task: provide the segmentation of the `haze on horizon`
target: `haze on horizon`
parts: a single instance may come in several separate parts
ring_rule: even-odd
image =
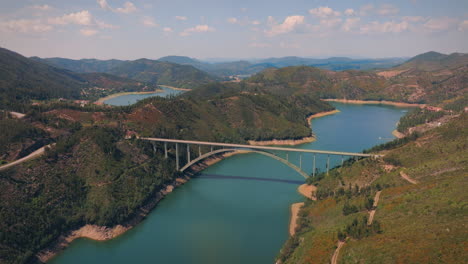
[[[444,53],[468,52],[468,1],[455,0],[441,1],[433,0],[359,1],[311,1],[303,0],[281,1],[246,1],[204,0],[200,1],[100,0],[67,1],[51,0],[28,0],[12,1],[0,0],[0,46],[20,53],[26,56],[79,58],[118,59],[158,58],[169,55],[178,55],[199,58],[259,58],[288,56],[317,57],[343,56],[354,57],[408,57],[432,50]]]

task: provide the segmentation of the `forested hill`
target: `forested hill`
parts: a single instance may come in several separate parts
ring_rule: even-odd
[[[468,115],[464,112],[447,123],[425,133],[394,141],[375,148],[374,151],[381,150],[385,156],[381,159],[365,159],[355,162],[346,162],[344,167],[333,169],[328,175],[322,174],[309,181],[317,186],[315,194],[319,200],[307,202],[299,214],[298,227],[294,236],[289,239],[278,258],[279,263],[290,264],[315,263],[329,263],[340,240],[345,243],[338,254],[337,263],[465,263],[468,257],[465,244],[468,233],[466,228],[467,216],[467,167],[468,163],[466,137],[468,133]],[[371,210],[375,210],[373,221],[369,223]],[[377,207],[374,206],[374,197],[379,197]],[[380,192],[380,196],[375,195]]]
[[[468,54],[464,53],[453,53],[448,55],[432,51],[430,52],[424,53],[416,56],[407,61],[403,64],[395,68],[398,69],[416,69],[426,71],[435,71],[447,69],[454,69],[459,67],[468,65]]]
[[[85,80],[78,75],[67,70],[61,69],[31,60],[21,55],[6,49],[0,48],[0,108],[14,107],[19,102],[28,102],[32,99],[39,100],[44,100],[52,98],[79,98],[81,89],[85,85]]]
[[[111,69],[109,73],[139,81],[163,85],[167,85],[184,88],[192,88],[198,85],[216,81],[216,78],[190,65],[181,65],[173,63],[143,59],[126,62],[118,66]]]
[[[126,61],[113,59],[111,60],[85,59],[77,60],[62,58],[47,58],[31,57],[31,59],[51,65],[60,68],[66,69],[74,72],[81,73],[105,72],[109,72],[113,68],[125,62]]]
[[[438,70],[429,71],[421,70],[416,67],[410,67],[412,62],[420,60],[418,56],[408,62],[406,69],[395,68],[377,71],[362,71],[350,70],[338,72],[330,71],[312,67],[302,66],[288,67],[277,69],[268,69],[246,80],[247,84],[262,86],[275,92],[312,93],[323,98],[402,101],[412,103],[420,103],[439,104],[446,100],[464,95],[468,90],[468,64],[451,64],[446,65],[447,58],[434,59],[432,63]]]

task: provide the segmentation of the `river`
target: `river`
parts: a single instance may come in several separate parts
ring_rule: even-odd
[[[73,242],[70,247],[53,259],[51,263],[172,263],[178,264],[241,263],[273,263],[275,257],[288,237],[288,231],[291,203],[305,200],[297,192],[297,187],[304,180],[301,176],[285,165],[268,157],[252,153],[233,156],[215,164],[203,171],[201,177],[193,179],[163,199],[144,221],[120,237],[106,242],[98,242],[85,239],[80,239]],[[298,146],[298,148],[356,152],[393,139],[391,133],[399,119],[407,109],[388,106],[366,105],[357,105],[333,103],[340,113],[313,120],[312,125],[318,141]],[[309,173],[312,169],[312,154],[303,155],[303,168]],[[326,156],[316,156],[321,171],[325,169]],[[298,155],[289,154],[289,159],[298,164]],[[340,164],[342,157],[332,158],[332,165]]]

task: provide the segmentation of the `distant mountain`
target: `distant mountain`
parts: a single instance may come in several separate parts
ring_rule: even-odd
[[[109,73],[123,77],[143,82],[155,84],[166,85],[185,88],[192,88],[198,85],[211,82],[218,79],[190,65],[182,65],[168,62],[145,59],[140,59],[133,61],[128,61],[110,70]]]
[[[68,98],[79,98],[82,87],[86,85],[86,81],[80,75],[67,70],[58,68],[33,60],[27,58],[14,52],[0,47],[0,108],[9,108],[13,107],[20,102],[26,102],[30,100],[40,100],[63,97]]]
[[[31,59],[45,63],[60,68],[66,69],[75,72],[81,73],[100,72],[109,72],[113,68],[125,62],[126,61],[111,59],[113,60],[108,60],[86,59],[77,60],[62,58],[46,58],[32,57]]]
[[[453,53],[448,55],[432,51],[430,52],[424,53],[416,56],[410,59],[401,65],[396,68],[401,69],[416,69],[426,71],[435,71],[443,69],[451,69],[456,68],[462,66],[468,65],[468,54],[464,53]]]
[[[216,78],[211,76],[199,69],[204,67],[194,67],[189,64],[197,64],[197,60],[186,57],[178,56],[167,56],[161,61],[142,59],[132,61],[114,60],[108,60],[86,59],[76,60],[60,58],[43,58],[34,57],[31,59],[79,73],[106,73],[120,76],[121,77],[152,84],[162,84],[180,87],[191,88],[197,85],[217,80]],[[205,64],[200,62],[199,64]]]

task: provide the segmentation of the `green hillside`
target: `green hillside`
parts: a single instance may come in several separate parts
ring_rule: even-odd
[[[446,69],[451,69],[460,67],[468,65],[468,54],[464,53],[453,53],[449,55],[443,54],[433,51],[425,53],[415,56],[403,64],[395,68],[402,69],[416,69],[426,71],[436,71]]]
[[[121,60],[108,60],[86,59],[77,60],[62,58],[46,58],[32,57],[31,59],[44,63],[60,68],[66,69],[74,72],[81,73],[105,72],[109,72],[113,68],[125,62]]]
[[[123,77],[154,84],[167,85],[185,88],[192,88],[198,85],[210,82],[217,80],[206,73],[188,65],[182,65],[166,62],[157,61],[145,59],[141,59],[139,60],[127,62],[111,69],[109,73]]]
[[[420,103],[439,104],[445,100],[464,95],[468,90],[468,66],[463,66],[453,69],[428,72],[412,68],[407,70],[390,69],[385,71],[357,71],[353,70],[336,72],[305,66],[296,66],[277,69],[268,69],[246,80],[249,85],[258,85],[270,90],[275,93],[311,93],[322,98],[329,98],[367,100],[380,100],[399,101],[413,103]]]
[[[29,100],[46,100],[52,98],[79,98],[81,89],[84,85],[85,80],[78,75],[69,71],[57,68],[38,62],[29,59],[16,53],[0,47],[0,109],[9,108],[16,109],[20,109],[19,103],[29,102]]]
[[[310,181],[319,187],[316,192],[318,202],[308,201],[300,213],[298,233],[288,241],[279,256],[281,263],[329,263],[334,252],[339,239],[347,241],[339,253],[338,263],[464,263],[468,256],[466,250],[466,239],[468,235],[466,224],[468,214],[466,202],[468,198],[466,191],[468,173],[467,168],[468,160],[467,154],[468,114],[463,114],[447,124],[418,136],[414,136],[408,140],[386,144],[383,148],[384,158],[376,160],[366,159],[347,164],[343,167],[332,170],[329,175],[321,175]],[[382,190],[372,226],[365,225],[369,214],[366,208],[372,208],[373,197],[378,190]],[[401,177],[401,173],[411,178],[416,184],[411,183]]]

